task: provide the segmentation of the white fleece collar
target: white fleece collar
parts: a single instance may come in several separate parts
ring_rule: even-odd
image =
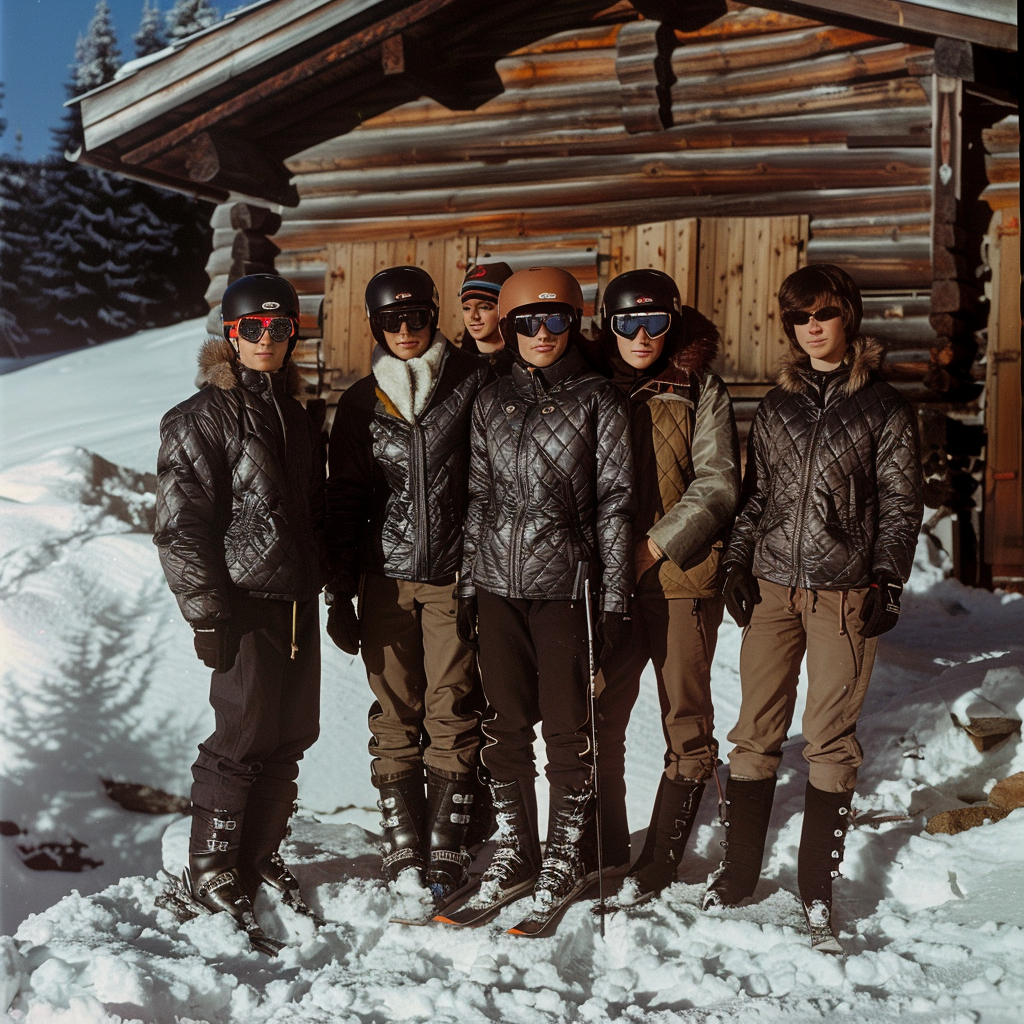
[[[447,341],[440,332],[436,332],[429,347],[422,356],[408,360],[402,360],[385,351],[383,346],[378,345],[373,357],[373,373],[380,388],[407,422],[415,422],[423,411],[437,378]]]

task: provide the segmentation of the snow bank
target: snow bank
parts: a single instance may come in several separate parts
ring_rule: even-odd
[[[263,893],[256,908],[270,933],[290,943],[275,962],[250,952],[223,916],[178,926],[156,904],[159,867],[181,868],[186,819],[128,813],[105,797],[101,776],[187,793],[194,747],[211,729],[207,673],[191,654],[190,634],[165,586],[149,533],[158,416],[191,391],[199,324],[139,335],[0,378],[6,444],[0,470],[0,870],[0,1012],[15,1022],[77,1024],[130,1020],[303,1024],[349,1021],[626,1021],[635,1024],[816,1021],[1008,1022],[1021,1020],[1024,910],[1019,851],[1024,845],[1024,810],[956,836],[928,835],[923,825],[935,812],[982,802],[995,781],[1024,768],[1020,734],[981,754],[954,720],[983,705],[1019,717],[1024,709],[1024,603],[1016,596],[970,590],[947,578],[942,555],[922,544],[898,629],[883,638],[859,733],[866,755],[836,908],[848,959],[827,958],[808,949],[794,892],[805,769],[799,736],[786,745],[762,882],[750,906],[704,915],[697,906],[722,838],[711,796],[704,802],[679,882],[650,905],[609,916],[604,939],[586,903],[571,909],[553,939],[518,939],[503,933],[522,909],[513,907],[484,929],[410,928],[389,923],[398,899],[379,882],[364,715],[370,701],[361,664],[325,642],[323,732],[300,771],[301,814],[286,853],[327,927],[319,931]],[[627,774],[632,828],[645,826],[660,770],[661,736],[653,680],[647,677],[629,729]],[[738,629],[722,626],[713,674],[718,731],[722,743],[738,709]],[[69,870],[31,870],[46,859]]]

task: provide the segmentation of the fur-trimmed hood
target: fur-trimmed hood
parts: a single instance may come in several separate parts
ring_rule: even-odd
[[[867,385],[873,375],[878,373],[882,365],[885,349],[881,342],[860,334],[848,348],[842,364],[849,369],[849,375],[842,387],[847,396],[852,395]],[[802,350],[791,344],[789,352],[784,358],[778,371],[777,382],[786,392],[801,393],[808,391],[810,385],[804,375],[811,370],[810,357]]]
[[[232,347],[226,339],[210,337],[201,346],[198,356],[199,369],[196,380],[198,387],[210,386],[227,391],[243,385],[240,373],[260,374],[258,370],[250,370],[240,365]],[[292,397],[298,396],[303,391],[303,380],[296,365],[289,358],[280,372],[285,377],[285,392]]]

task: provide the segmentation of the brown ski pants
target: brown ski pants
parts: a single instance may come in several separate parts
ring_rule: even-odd
[[[457,636],[453,581],[441,585],[397,580],[374,573],[363,576],[359,600],[360,646],[370,686],[376,700],[370,711],[372,771],[377,781],[387,781],[425,764],[449,776],[475,771],[480,737],[478,717],[484,706],[473,652]]]
[[[837,793],[853,790],[863,756],[855,732],[872,669],[878,639],[862,639],[859,613],[866,590],[832,591],[795,590],[759,579],[761,598],[743,635],[740,662],[742,696],[739,720],[727,737],[735,746],[728,756],[733,777],[758,780],[775,775],[794,713],[801,662],[806,652],[808,684],[802,727],[811,785],[824,792]]]

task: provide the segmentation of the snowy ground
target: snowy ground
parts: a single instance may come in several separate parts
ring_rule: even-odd
[[[190,653],[190,635],[166,589],[148,533],[159,415],[190,392],[202,324],[197,321],[61,357],[0,378],[0,821],[0,959],[0,1010],[10,1021],[53,1024],[129,1021],[307,1024],[348,1021],[643,1022],[1005,1022],[1024,1020],[1023,810],[956,836],[928,836],[923,823],[940,810],[982,802],[994,782],[1024,769],[1020,735],[980,754],[949,715],[982,698],[1019,718],[1024,710],[1024,601],[969,589],[944,578],[942,557],[922,545],[899,627],[883,639],[859,734],[867,756],[856,799],[860,825],[849,836],[837,911],[849,958],[828,958],[807,949],[793,892],[805,770],[798,739],[786,749],[763,879],[751,906],[707,916],[696,907],[722,837],[708,796],[679,883],[647,908],[610,917],[603,940],[586,905],[572,909],[554,938],[532,941],[504,935],[515,909],[484,930],[409,928],[388,923],[396,899],[377,881],[364,714],[370,701],[360,663],[325,642],[323,737],[306,758],[300,778],[301,817],[286,853],[328,926],[320,932],[262,895],[256,909],[270,932],[291,943],[276,962],[249,952],[222,917],[176,927],[154,904],[159,866],[179,867],[185,819],[126,812],[107,798],[100,778],[138,782],[186,795],[195,744],[211,730],[207,674]],[[653,686],[647,685],[630,724],[628,776],[632,828],[644,828],[660,768],[660,732]],[[737,711],[739,630],[725,624],[714,669],[716,709],[722,741]],[[85,868],[79,872],[30,870],[41,859]]]

